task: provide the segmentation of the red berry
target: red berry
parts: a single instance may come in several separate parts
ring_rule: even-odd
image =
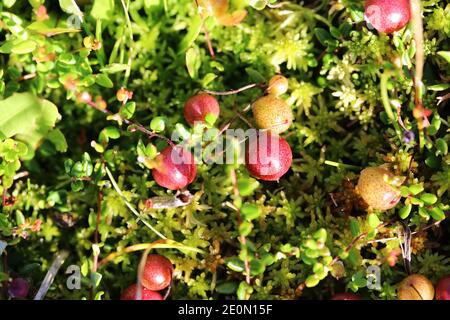
[[[292,152],[288,143],[282,138],[267,132],[260,132],[257,135],[251,136],[248,143],[245,156],[247,169],[252,175],[259,179],[269,181],[277,181],[288,171],[292,163]]]
[[[29,289],[29,285],[27,281],[25,279],[21,278],[14,278],[10,283],[8,287],[8,292],[11,298],[26,298],[28,295]]]
[[[350,293],[338,293],[334,295],[329,299],[332,300],[362,300],[360,296],[356,294]]]
[[[436,290],[436,299],[439,300],[450,300],[450,275],[449,275],[440,279],[437,285]]]
[[[195,122],[205,122],[205,118],[209,113],[216,118],[220,115],[220,109],[218,101],[212,96],[208,94],[204,93],[200,93],[188,99],[185,104],[184,109],[184,116],[186,120],[190,125],[194,125]]]
[[[160,293],[150,290],[142,286],[141,295],[141,300],[163,300],[163,298]],[[134,284],[124,290],[122,294],[120,299],[123,300],[138,300],[137,297],[137,286],[138,285]]]
[[[157,184],[168,189],[173,190],[181,189],[192,183],[196,176],[197,172],[193,155],[181,146],[167,146],[156,158],[156,166],[152,171],[153,177]]]
[[[365,6],[365,19],[378,31],[384,33],[391,33],[400,30],[407,25],[411,17],[411,9],[409,0],[367,0]]]
[[[173,268],[171,261],[163,256],[155,254],[151,254],[153,255],[148,255],[146,263],[144,269],[142,281],[143,286],[150,290],[157,291],[161,290],[169,286],[171,282],[172,278]]]

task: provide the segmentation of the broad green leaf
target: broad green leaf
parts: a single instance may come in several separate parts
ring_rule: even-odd
[[[225,263],[227,266],[229,268],[234,271],[238,272],[242,272],[244,269],[244,262],[237,257],[233,257],[228,259],[227,259]]]
[[[37,148],[40,142],[49,132],[54,126],[56,122],[60,117],[57,107],[51,102],[47,100],[39,98],[30,93],[15,93],[7,99],[0,101],[0,139],[3,139],[15,136],[18,140],[22,141],[31,146],[28,155],[24,158],[29,159],[32,155],[33,150]]]
[[[381,222],[378,217],[375,213],[370,213],[368,216],[368,223],[370,227],[374,229],[379,226]]]
[[[351,218],[350,221],[350,229],[353,237],[355,237],[359,235],[360,234],[360,230],[359,223],[355,218]]]
[[[319,41],[323,46],[328,46],[328,40],[332,40],[332,38],[329,32],[326,30],[322,28],[315,28],[314,31],[314,33]]]
[[[105,74],[98,74],[96,77],[96,83],[100,85],[101,86],[108,88],[112,88],[114,85],[110,78]]]
[[[17,54],[25,54],[33,52],[36,48],[37,47],[37,43],[35,41],[31,40],[26,40],[24,41],[23,41],[13,45],[11,49],[11,52]]]
[[[438,220],[440,220],[445,219],[445,215],[444,211],[437,207],[435,207],[429,211],[433,219]]]
[[[409,191],[414,195],[416,195],[420,193],[424,190],[424,188],[422,184],[417,184],[409,186]]]
[[[431,205],[437,202],[437,198],[438,197],[433,194],[429,193],[425,193],[421,195],[420,199],[427,205]]]
[[[407,204],[409,205],[406,205],[399,210],[399,215],[401,219],[406,219],[410,214],[412,209],[412,205],[411,204]]]
[[[165,127],[165,122],[163,117],[156,117],[154,118],[153,118],[150,124],[150,126],[151,130],[156,132],[160,132],[164,131]]]
[[[16,0],[3,0],[3,4],[8,8],[11,8],[16,2]]]
[[[189,28],[188,32],[182,40],[180,44],[179,51],[182,52],[186,51],[189,47],[191,47],[194,42],[200,33],[201,32],[202,24],[202,20],[198,14],[194,15],[190,22],[188,24]]]
[[[236,291],[238,287],[238,283],[236,282],[225,282],[216,286],[215,291],[221,294],[234,294]]]
[[[75,0],[59,0],[59,3],[62,10],[67,13],[76,15],[81,17],[83,14],[79,8]]]
[[[91,15],[96,19],[110,20],[114,13],[115,3],[115,1],[114,0],[94,0],[94,3],[91,11]]]
[[[256,219],[260,216],[261,212],[259,207],[258,206],[254,204],[244,203],[241,208],[241,212],[242,216],[245,220],[252,221],[250,220]]]
[[[443,139],[442,138],[438,138],[435,143],[437,149],[436,153],[437,157],[439,155],[444,155],[444,156],[448,154],[448,146],[447,142]]]
[[[436,84],[438,85],[434,85],[428,86],[428,89],[432,91],[442,91],[446,90],[450,88],[450,84]]]
[[[259,186],[259,182],[255,179],[250,177],[248,178],[243,178],[238,180],[238,189],[241,196],[248,196],[252,194],[253,194],[254,190],[256,190]]]
[[[80,32],[81,30],[79,29],[71,28],[55,27],[50,25],[50,27],[47,23],[40,21],[36,21],[38,22],[34,22],[27,26],[27,29],[35,33],[36,33],[50,37],[61,34],[68,33]]]
[[[197,79],[198,71],[201,65],[201,62],[200,53],[197,47],[193,46],[186,51],[186,65],[188,72],[189,76],[193,79]]]
[[[128,102],[120,108],[119,113],[123,118],[128,119],[132,118],[134,114],[136,107],[136,103],[133,101],[129,101],[131,102]]]
[[[437,54],[444,58],[446,61],[450,63],[450,51],[440,51],[438,52],[437,53]]]
[[[57,151],[62,152],[66,152],[68,147],[67,142],[63,133],[58,129],[54,129],[48,134],[47,138],[55,147]]]

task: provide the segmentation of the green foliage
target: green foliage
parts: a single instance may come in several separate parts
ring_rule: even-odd
[[[137,243],[147,246],[167,237],[165,244],[151,249],[170,258],[175,266],[173,299],[236,299],[327,299],[335,292],[350,290],[372,299],[396,299],[396,284],[405,276],[398,237],[400,220],[413,231],[412,269],[436,280],[450,271],[449,225],[445,219],[450,209],[450,140],[448,104],[450,5],[444,0],[424,1],[425,68],[423,106],[429,113],[422,129],[414,113],[414,77],[416,48],[411,25],[392,35],[379,34],[365,26],[362,2],[346,1],[323,2],[316,7],[278,1],[231,1],[230,11],[246,9],[248,15],[236,26],[226,26],[214,17],[202,18],[190,0],[85,1],[42,1],[11,0],[0,3],[0,25],[4,35],[0,44],[0,190],[3,195],[0,217],[0,256],[7,250],[10,272],[29,279],[34,290],[41,283],[56,251],[70,247],[71,253],[66,263],[81,266],[82,290],[67,290],[64,275],[57,276],[46,299],[117,299],[123,289],[135,282],[141,252],[123,252]],[[157,186],[150,171],[157,165],[157,155],[167,144],[164,139],[174,132],[190,147],[204,145],[199,158],[219,142],[217,136],[223,127],[248,129],[252,121],[247,106],[263,94],[257,87],[235,95],[217,96],[221,109],[220,118],[207,117],[206,123],[190,128],[183,119],[183,102],[202,89],[226,91],[253,83],[264,84],[277,72],[289,79],[289,90],[283,97],[293,109],[295,121],[284,135],[295,155],[291,171],[276,184],[250,178],[240,160],[240,142],[230,138],[230,151],[234,162],[226,165],[197,161],[197,178],[188,188],[192,198],[181,206],[156,209],[150,205],[152,199],[173,203],[176,193]],[[385,163],[402,179],[399,189],[402,199],[395,208],[386,212],[373,212],[360,204],[355,187],[360,169]],[[380,266],[381,288],[374,290],[367,288],[367,267]],[[93,263],[118,253],[117,257],[104,264]],[[38,9],[40,5],[47,6],[47,18]],[[0,281],[10,276],[1,268]],[[216,55],[212,58],[208,45],[208,38]]]

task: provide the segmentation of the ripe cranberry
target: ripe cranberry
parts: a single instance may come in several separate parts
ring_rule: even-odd
[[[15,278],[15,279],[11,281],[8,287],[8,292],[11,298],[22,298],[22,299],[27,297],[29,290],[29,285],[27,281],[25,279],[21,278]]]
[[[369,23],[379,32],[386,33],[391,33],[400,30],[407,25],[411,17],[411,9],[409,0],[367,0],[365,6],[365,20]]]
[[[398,290],[398,300],[433,300],[435,291],[433,285],[429,279],[422,275],[418,274],[413,274],[404,279],[399,285]]]
[[[194,125],[195,122],[205,122],[205,117],[210,114],[217,118],[220,113],[220,109],[218,101],[212,96],[205,93],[201,93],[191,97],[187,100],[184,106],[184,116],[186,120],[190,125]]]
[[[281,95],[287,92],[288,88],[288,82],[287,78],[281,75],[275,75],[270,79],[269,84],[267,90],[268,93],[276,96]]]
[[[440,279],[437,285],[436,290],[436,299],[439,300],[450,300],[450,275],[449,275]]]
[[[279,134],[285,131],[289,128],[292,123],[293,119],[293,115],[291,107],[282,99],[272,94],[268,95],[260,98],[255,101],[252,106],[252,110],[255,121],[257,125],[260,129],[266,129],[271,132],[275,134]]]
[[[360,175],[357,186],[357,189],[360,195],[363,199],[372,209],[381,210],[388,210],[396,206],[400,199],[401,198],[400,193],[395,187],[390,184],[388,180],[394,178],[393,174],[387,169],[383,167],[370,167],[363,170]]]
[[[276,135],[266,132],[259,131],[257,135],[251,136],[247,145],[245,157],[247,170],[258,179],[269,181],[277,181],[288,171],[292,163],[292,152],[288,143],[282,138]]]
[[[137,297],[137,288],[138,288],[136,284],[133,284],[124,290],[122,294],[120,299],[123,300],[138,300]],[[142,286],[141,295],[141,300],[163,300],[163,298],[160,293],[150,290]]]
[[[181,146],[167,146],[156,158],[156,166],[152,171],[153,177],[157,184],[168,189],[173,190],[181,189],[192,183],[196,176],[197,172],[193,155]]]
[[[334,295],[329,299],[332,300],[362,300],[360,296],[356,294],[350,293],[338,293]]]
[[[173,268],[171,261],[163,256],[155,254],[150,254],[152,255],[148,255],[146,263],[144,269],[142,281],[143,286],[150,290],[157,291],[161,290],[169,286],[171,282],[172,278]]]

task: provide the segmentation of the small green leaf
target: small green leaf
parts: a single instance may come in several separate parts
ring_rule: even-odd
[[[96,77],[96,83],[100,85],[101,86],[108,88],[113,88],[113,83],[109,77],[105,74],[98,74]]]
[[[323,46],[328,46],[328,41],[331,40],[332,40],[332,38],[329,32],[326,30],[322,28],[315,28],[314,31],[314,33],[319,41]]]
[[[199,14],[195,15],[194,15],[188,23],[188,32],[185,37],[181,40],[179,51],[183,53],[186,49],[190,48],[200,33],[201,31],[203,21],[202,20]]]
[[[430,215],[427,209],[423,207],[419,207],[418,212],[420,216],[428,220],[430,217]]]
[[[447,142],[443,139],[442,138],[438,138],[435,143],[436,149],[437,147],[436,156],[443,155],[445,155],[444,156],[448,154],[448,146]]]
[[[103,129],[103,130],[108,137],[108,138],[113,139],[118,139],[120,136],[120,131],[117,127],[109,126]]]
[[[236,257],[231,257],[233,258],[228,258],[225,263],[227,266],[229,268],[234,271],[239,272],[245,271],[244,270],[244,262],[238,258]]]
[[[368,216],[368,223],[370,227],[374,229],[380,225],[381,223],[381,222],[378,217],[375,213],[370,213]]]
[[[190,48],[186,51],[186,65],[188,72],[189,76],[193,79],[196,79],[198,75],[198,71],[201,65],[200,53],[198,47],[195,46]]]
[[[433,194],[429,193],[425,193],[421,195],[420,200],[421,200],[427,205],[431,205],[437,202],[437,197]]]
[[[113,0],[94,0],[94,3],[92,7],[91,14],[95,19],[97,19],[110,20],[113,15],[114,15],[115,1]]]
[[[215,289],[216,291],[217,292],[221,294],[234,294],[236,291],[238,287],[238,283],[236,282],[229,281],[217,285]]]
[[[258,206],[254,204],[244,203],[241,208],[241,214],[243,218],[244,219],[250,221],[256,219],[260,216],[261,212],[259,207]]]
[[[243,178],[238,180],[238,189],[241,196],[247,196],[252,195],[255,190],[259,187],[259,182],[255,179],[250,177],[248,178]]]
[[[125,119],[129,119],[133,117],[136,108],[136,104],[134,101],[130,101],[128,102],[120,108],[119,114]]]
[[[305,282],[306,287],[310,288],[314,287],[318,285],[320,281],[319,277],[317,275],[313,274],[313,275],[308,276]]]
[[[433,91],[442,91],[446,90],[450,88],[450,84],[442,83],[444,84],[439,84],[428,86],[428,90]]]
[[[164,131],[165,127],[165,122],[163,117],[157,117],[153,118],[150,124],[151,131],[152,130],[156,132],[160,132]]]
[[[21,225],[25,224],[25,218],[23,214],[20,210],[17,210],[16,213],[16,222],[18,226],[22,226]]]
[[[266,268],[264,264],[259,260],[258,260],[255,259],[250,261],[250,272],[251,276],[256,276],[264,273],[264,272]]]
[[[239,234],[243,236],[248,236],[251,232],[253,228],[253,224],[252,223],[248,221],[243,221],[239,226]]]
[[[112,63],[100,69],[101,72],[104,73],[112,74],[124,71],[128,68],[128,64]]]
[[[435,207],[429,211],[433,219],[438,221],[441,220],[445,219],[445,215],[444,211],[437,207]]]
[[[325,243],[327,238],[327,232],[325,228],[320,228],[320,229],[316,231],[313,235],[313,238],[318,241],[322,243]]]
[[[360,230],[359,223],[355,218],[351,218],[350,221],[350,229],[353,237],[355,237],[359,235],[360,234]]]
[[[67,13],[75,15],[79,17],[82,19],[83,14],[81,10],[79,8],[75,0],[59,0],[59,3],[62,10]]]
[[[438,55],[442,57],[449,63],[450,63],[450,51],[440,51],[436,53],[438,54]]]
[[[418,195],[420,193],[424,190],[424,188],[422,184],[414,184],[416,185],[412,185],[408,187],[410,192],[414,195]]]
[[[55,147],[57,151],[62,152],[66,152],[68,148],[68,145],[65,137],[63,133],[58,129],[54,129],[48,134],[47,138]]]
[[[266,6],[268,4],[268,0],[249,0],[249,5],[255,9],[258,10],[263,10]]]
[[[407,204],[409,205],[406,205],[399,210],[399,215],[401,219],[405,219],[409,216],[412,209],[412,205],[411,204]]]
[[[37,44],[35,41],[31,40],[26,40],[16,44],[11,48],[11,52],[17,54],[27,54],[32,52],[36,49],[37,45]]]

